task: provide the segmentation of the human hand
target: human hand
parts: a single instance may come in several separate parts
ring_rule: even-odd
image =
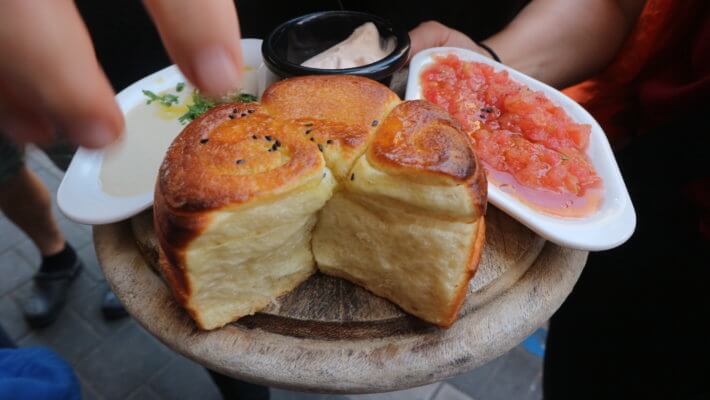
[[[30,142],[45,144],[51,142],[56,131],[63,132],[71,142],[87,147],[101,147],[115,140],[123,130],[123,116],[114,98],[114,91],[96,59],[90,37],[78,11],[71,0],[4,0],[0,5],[0,124],[0,131],[19,143]],[[214,0],[199,2],[191,0],[144,0],[145,5],[154,21],[169,54],[187,78],[202,91],[209,95],[223,94],[238,87],[242,72],[242,59],[238,22],[233,0]]]
[[[411,43],[410,59],[417,53],[427,48],[447,46],[467,49],[475,51],[485,56],[490,57],[489,53],[479,46],[471,39],[463,33],[448,27],[436,21],[427,21],[419,25],[409,32]]]

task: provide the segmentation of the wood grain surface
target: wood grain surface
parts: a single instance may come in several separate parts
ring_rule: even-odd
[[[391,303],[345,281],[317,274],[289,294],[277,299],[264,311],[217,330],[209,332],[200,331],[176,302],[154,268],[157,258],[156,244],[150,209],[131,220],[93,228],[96,252],[109,284],[131,314],[150,332],[174,350],[210,368],[247,381],[302,391],[353,393],[392,391],[426,384],[465,372],[511,349],[546,321],[558,308],[572,289],[586,261],[587,252],[561,248],[545,241],[492,206],[487,217],[487,241],[478,272],[473,279],[459,320],[449,329],[436,328],[404,313]]]

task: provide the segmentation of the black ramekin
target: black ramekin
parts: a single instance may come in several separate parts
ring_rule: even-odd
[[[410,49],[410,39],[407,31],[398,28],[389,22],[377,16],[365,13],[352,11],[324,11],[305,15],[290,20],[280,25],[270,33],[262,43],[262,55],[266,66],[275,74],[282,78],[295,76],[314,75],[347,74],[363,76],[388,84],[392,75],[406,63]],[[367,22],[373,22],[383,38],[393,37],[396,41],[395,49],[386,57],[376,62],[359,67],[343,69],[323,69],[304,67],[299,64],[320,53],[345,39],[358,27]]]

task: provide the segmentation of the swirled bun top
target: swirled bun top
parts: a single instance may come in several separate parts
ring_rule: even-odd
[[[168,205],[173,208],[185,210],[203,210],[219,208],[227,205],[244,204],[259,196],[278,194],[300,185],[307,180],[320,177],[325,163],[317,147],[303,135],[300,125],[294,121],[275,119],[265,112],[263,106],[255,103],[221,105],[211,110],[187,126],[170,147],[160,170],[158,188]]]
[[[442,183],[458,184],[470,178],[477,172],[478,166],[471,147],[471,139],[461,131],[459,124],[451,118],[445,110],[427,101],[418,100],[403,102],[393,109],[384,121],[368,151],[368,159],[374,165],[391,173],[415,175],[420,178],[422,174]]]
[[[296,119],[300,118],[333,121],[349,126],[361,128],[368,131],[378,124],[373,122],[385,116],[390,109],[400,102],[398,96],[387,87],[375,81],[357,76],[341,75],[325,75],[296,77],[272,84],[264,93],[262,97],[262,102],[268,109],[270,114],[276,118],[289,119]]]
[[[402,201],[420,207],[428,213],[453,216],[472,221],[485,214],[487,195],[487,185],[484,172],[472,150],[471,138],[461,131],[459,125],[444,109],[425,101],[405,101],[395,107],[385,119],[368,149],[365,157],[359,159],[352,171],[348,186],[354,191]]]
[[[373,135],[384,118],[400,101],[397,95],[384,85],[369,79],[355,76],[339,75],[335,76],[309,76],[293,78],[275,83],[266,90],[262,98],[262,103],[272,117],[280,119],[295,120],[302,124],[304,136],[321,147],[328,165],[338,180],[343,180],[356,158],[363,154]]]

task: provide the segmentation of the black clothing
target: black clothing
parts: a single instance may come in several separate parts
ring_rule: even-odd
[[[339,9],[341,4],[345,9],[369,12],[380,16],[406,29],[410,29],[427,20],[437,20],[463,32],[477,40],[483,39],[504,28],[529,0],[467,1],[437,1],[434,8],[431,2],[367,0],[363,1],[304,0],[296,1],[240,0],[237,4],[242,36],[246,38],[263,38],[279,24],[295,17],[312,12]],[[77,5],[90,31],[98,58],[115,90],[119,91],[147,75],[172,64],[161,43],[160,38],[141,2],[133,0],[113,1],[77,0]],[[207,22],[204,29],[210,29]]]

